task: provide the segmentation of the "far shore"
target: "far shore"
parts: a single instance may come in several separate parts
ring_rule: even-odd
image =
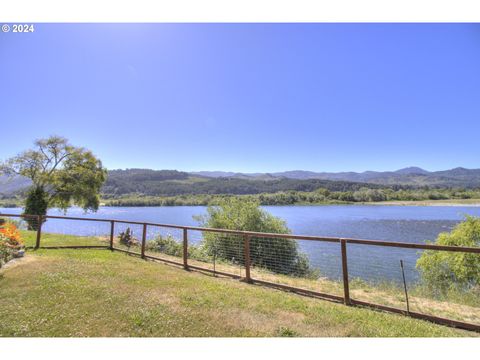
[[[467,206],[476,207],[480,207],[480,199],[449,199],[447,200],[430,200],[408,201],[394,201],[372,202],[366,202],[361,204],[366,205],[381,205],[404,206],[456,206],[469,207]]]
[[[429,206],[474,207],[480,207],[480,199],[449,199],[447,200],[429,200],[407,201],[393,201],[371,202],[334,202],[312,203],[297,203],[285,205],[275,205],[278,206],[314,206],[347,205],[364,205],[377,206],[381,205],[386,206]],[[138,204],[134,205],[111,205],[107,202],[101,202],[99,206],[112,207],[160,207],[183,206],[207,206],[204,204],[193,204],[171,205],[142,205]],[[0,201],[0,208],[16,208],[24,206],[20,202],[16,203],[12,203],[7,201]],[[265,206],[276,206],[274,205],[262,205]]]

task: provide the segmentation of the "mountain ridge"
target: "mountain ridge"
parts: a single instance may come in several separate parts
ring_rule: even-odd
[[[362,172],[318,172],[303,170],[291,170],[282,172],[264,173],[240,173],[216,171],[208,171],[190,172],[190,174],[207,177],[241,177],[253,179],[267,175],[272,178],[285,178],[302,180],[314,179],[338,181],[344,181],[361,182],[385,185],[437,186],[440,187],[464,187],[469,188],[476,187],[480,187],[480,169],[470,169],[459,167],[447,170],[433,171],[429,171],[419,167],[412,166],[392,171],[372,171],[370,170]]]
[[[308,176],[318,176],[329,175],[333,176],[352,175],[359,175],[382,174],[390,173],[405,174],[427,174],[434,173],[418,167],[413,166],[391,171],[375,171],[369,170],[361,172],[345,171],[347,172],[318,172],[306,170],[289,170],[281,172],[251,173],[234,172],[224,171],[191,171],[190,174],[209,177],[232,177],[241,176],[256,177],[264,175],[268,175],[276,177],[285,177],[296,178]],[[449,171],[459,169],[470,170],[463,168],[456,168],[443,171]]]
[[[134,168],[126,169],[109,170],[107,181],[102,190],[102,194],[127,194],[131,193],[169,195],[173,194],[202,193],[256,193],[259,189],[277,191],[311,189],[317,186],[324,186],[330,188],[346,188],[357,187],[362,184],[366,187],[393,186],[451,188],[480,188],[480,169],[470,169],[459,167],[447,170],[435,171],[428,171],[419,167],[412,166],[392,171],[336,172],[318,172],[303,170],[291,170],[282,172],[264,173],[251,173],[212,171],[205,171],[189,172],[174,170],[158,170]],[[21,192],[30,185],[30,180],[20,177],[10,179],[4,176],[0,176],[0,197],[7,197]]]

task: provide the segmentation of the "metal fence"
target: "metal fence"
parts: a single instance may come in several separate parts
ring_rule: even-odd
[[[133,221],[73,217],[0,214],[0,216],[25,220],[30,230],[30,242],[26,248],[87,248],[108,249],[180,266],[187,270],[198,270],[220,276],[228,276],[250,283],[263,285],[342,303],[349,306],[361,306],[405,315],[467,330],[480,331],[480,301],[478,292],[445,296],[423,286],[415,267],[419,254],[425,252],[449,252],[469,254],[480,257],[480,248],[451,246],[330,237],[252,232]],[[124,242],[127,228],[133,242]],[[302,249],[308,249],[309,257],[302,253]],[[384,259],[388,250],[388,262]]]

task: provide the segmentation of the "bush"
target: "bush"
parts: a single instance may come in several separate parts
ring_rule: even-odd
[[[24,214],[31,215],[46,215],[48,207],[48,194],[43,188],[35,187],[28,191],[26,200],[25,205]],[[28,230],[37,230],[39,226],[37,218],[24,218],[28,224]]]
[[[21,229],[26,230],[27,228],[27,226],[23,219],[19,219],[4,217],[0,217],[0,227],[2,227],[6,224],[13,224],[17,229]]]
[[[154,252],[160,252],[172,256],[183,257],[183,243],[176,240],[170,235],[165,236],[167,237],[158,236],[154,239],[147,242],[146,246],[146,250]],[[190,244],[189,243],[188,250],[188,256],[189,258],[201,261],[209,261],[209,256],[206,252],[204,248]]]
[[[146,246],[146,250],[160,252],[168,255],[175,256],[179,256],[177,257],[183,256],[183,244],[179,243],[170,235],[163,237],[160,235],[153,240],[147,242]]]
[[[444,294],[449,291],[453,290],[458,291],[468,291],[478,287],[480,283],[480,254],[430,250],[426,250],[418,260],[416,266],[420,271],[424,284],[433,292],[440,294]],[[467,216],[464,222],[460,223],[449,233],[440,233],[435,244],[440,245],[474,247],[480,246],[480,218]]]
[[[0,267],[7,262],[17,254],[19,250],[23,248],[24,244],[21,238],[20,232],[14,224],[10,222],[2,221],[0,228]]]
[[[129,227],[125,230],[126,231],[120,233],[118,237],[119,241],[119,243],[128,247],[129,248],[133,246],[137,246],[139,245],[139,241],[134,237],[133,232]]]
[[[259,207],[258,201],[252,200],[242,200],[234,198],[223,200],[218,206],[208,206],[206,216],[194,217],[204,227],[272,233],[291,233],[284,221],[271,215]],[[264,237],[250,237],[250,258],[252,266],[262,267],[277,273],[298,276],[317,276],[309,267],[309,261],[305,254],[299,252],[297,243],[291,239]],[[201,249],[210,256],[214,256],[229,261],[236,261],[244,265],[243,238],[235,234],[205,232]]]
[[[13,249],[7,246],[7,242],[3,235],[0,235],[0,268],[13,257],[13,253],[14,253]]]

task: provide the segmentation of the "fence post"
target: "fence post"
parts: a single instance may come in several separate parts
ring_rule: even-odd
[[[114,233],[114,223],[115,223],[112,219],[111,223],[110,238],[110,250],[114,251],[113,250]]]
[[[344,239],[340,239],[341,244],[342,266],[343,277],[344,291],[344,301],[345,305],[349,305],[351,304],[349,291],[349,281],[348,272],[347,259],[347,255],[346,240]]]
[[[145,223],[144,222],[143,227],[142,241],[141,248],[141,258],[145,258],[145,250],[146,240],[147,228],[147,224]]]
[[[183,230],[183,259],[184,269],[187,270],[188,270],[188,230],[189,229],[185,228]]]
[[[244,236],[244,253],[245,273],[245,281],[247,282],[251,282],[250,269],[250,237],[247,233]]]
[[[43,218],[42,215],[37,215],[37,220],[38,224],[37,228],[36,241],[35,249],[38,249],[40,246],[41,235]]]

